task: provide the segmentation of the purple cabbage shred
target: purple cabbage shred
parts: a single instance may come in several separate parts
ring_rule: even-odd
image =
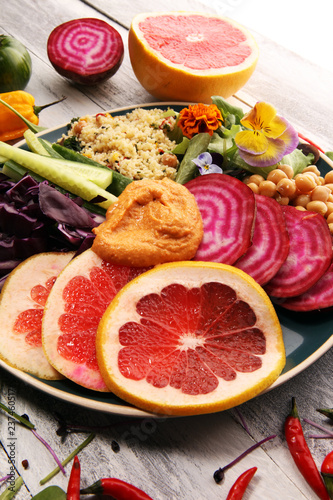
[[[67,194],[62,193],[46,181],[39,183],[27,174],[19,182],[14,182],[4,175],[0,173],[0,291],[7,276],[20,262],[37,253],[52,251],[75,251],[79,253],[91,247],[94,237],[92,229],[105,220],[104,215],[92,213],[85,207],[82,199],[78,197],[72,198]]]

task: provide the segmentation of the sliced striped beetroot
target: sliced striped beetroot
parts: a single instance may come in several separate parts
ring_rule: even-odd
[[[204,235],[194,260],[225,263],[231,265],[245,253],[251,244],[252,235],[255,217],[255,200],[254,195],[250,188],[241,181],[228,175],[222,174],[208,174],[196,178],[184,184],[194,196],[203,220]]]
[[[278,303],[285,308],[294,311],[311,311],[333,307],[333,260],[328,269],[320,279],[306,292],[298,296],[279,300]]]
[[[47,51],[49,59],[53,66],[59,74],[75,82],[85,85],[94,85],[106,80],[116,73],[122,62],[124,54],[124,48],[122,39],[118,31],[107,23],[99,19],[93,18],[82,18],[66,22],[56,27],[51,33],[47,42]]]
[[[245,254],[234,265],[253,277],[260,285],[264,285],[273,278],[287,258],[289,250],[289,237],[283,212],[281,207],[274,199],[259,195],[255,195],[256,205],[257,210],[253,235],[252,244]]]
[[[264,287],[267,293],[274,297],[293,297],[304,293],[318,281],[328,268],[332,260],[332,238],[326,221],[323,216],[317,213],[308,211],[301,211],[290,205],[281,207],[284,213],[290,240],[289,253],[287,258],[275,276]]]

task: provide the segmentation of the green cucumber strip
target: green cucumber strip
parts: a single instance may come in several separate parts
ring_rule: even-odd
[[[6,175],[16,182],[20,180],[27,174],[40,183],[46,180],[45,178],[23,167],[17,163],[11,160],[5,162],[3,168],[2,173]],[[84,201],[83,204],[84,207],[91,212],[96,214],[105,215],[105,209],[87,201]],[[52,182],[52,187],[53,187],[63,194],[68,194],[72,197],[74,197],[73,194],[53,183]]]
[[[111,169],[110,168],[97,162],[78,152],[71,149],[65,147],[57,143],[53,143],[52,148],[65,159],[71,161],[82,163],[100,168],[105,169],[109,171]]]
[[[111,184],[112,180],[112,171],[109,169],[101,171],[101,170],[91,166],[84,164],[76,162],[74,164],[67,161],[60,157],[60,161],[65,165],[63,166],[73,168],[77,171],[77,173],[85,177],[100,187],[105,189]],[[29,129],[24,132],[24,137],[29,148],[32,152],[41,155],[50,157],[51,156],[44,144],[40,142],[36,135]]]
[[[43,155],[46,156],[50,156],[49,154],[33,132],[29,129],[25,131],[23,135],[30,150],[31,151],[37,154]]]
[[[16,162],[12,160],[7,160],[4,165],[3,167],[3,171],[2,172],[16,182],[17,182],[22,179],[23,176],[28,173],[32,177],[38,182],[41,182],[46,179],[26,169]]]
[[[16,148],[0,141],[0,154],[11,160],[15,161],[24,167],[44,177],[51,182],[52,182],[87,201],[91,201],[98,197],[104,197],[105,201],[97,203],[101,207],[106,209],[118,199],[115,196],[95,184],[95,183],[84,177],[72,168],[65,167],[60,160],[42,156],[36,154],[19,148]]]
[[[58,153],[53,149],[52,144],[52,143],[40,137],[38,137],[39,142],[40,142],[45,149],[49,154],[50,157],[61,159],[64,157]]]
[[[80,162],[84,163],[98,167],[110,170],[109,168],[75,151],[69,149],[59,144],[55,143],[51,145],[53,149],[66,159]],[[118,172],[112,170],[113,174],[112,183],[108,186],[107,190],[116,196],[119,196],[126,186],[134,180],[123,175]]]

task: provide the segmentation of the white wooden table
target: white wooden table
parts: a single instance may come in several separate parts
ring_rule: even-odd
[[[130,419],[86,409],[52,397],[22,382],[0,368],[1,401],[6,402],[10,394],[14,398],[16,412],[28,414],[42,436],[48,440],[62,460],[86,437],[87,433],[72,433],[63,441],[56,433],[58,425],[53,412],[59,412],[66,420],[82,425],[102,426],[115,424],[108,429],[100,429],[92,443],[80,454],[83,487],[102,477],[113,476],[130,482],[143,489],[156,500],[211,500],[225,498],[232,483],[245,469],[257,465],[258,471],[243,499],[291,500],[314,499],[314,494],[298,472],[290,456],[283,435],[283,423],[290,409],[291,397],[295,395],[301,416],[323,423],[315,408],[332,406],[332,378],[333,352],[331,349],[307,369],[283,385],[243,405],[240,409],[246,421],[252,437],[241,427],[236,410],[204,416],[156,420],[152,418]],[[131,19],[138,12],[179,9],[214,11],[197,0],[181,1],[171,0],[166,4],[160,1],[70,0],[1,0],[0,32],[16,37],[29,48],[33,63],[33,75],[26,90],[35,96],[37,104],[45,104],[66,94],[67,101],[40,113],[40,124],[50,128],[65,123],[74,116],[102,111],[122,106],[152,102],[156,100],[144,90],[137,81],[132,70],[127,49],[127,34]],[[260,60],[254,75],[238,95],[240,99],[252,104],[257,100],[265,100],[271,103],[302,132],[316,141],[326,150],[333,149],[333,119],[332,74],[323,67],[318,67],[258,33],[254,33],[260,48]],[[57,24],[79,17],[98,17],[107,21],[121,33],[125,47],[125,58],[120,70],[112,79],[96,88],[80,88],[67,82],[54,71],[47,58],[46,43],[48,35]],[[17,495],[17,499],[28,499],[42,489],[38,482],[56,466],[51,456],[28,429],[15,425],[14,456],[17,473],[22,475],[25,484]],[[223,484],[217,485],[213,479],[214,470],[227,463],[255,442],[272,434],[278,435],[275,439],[254,452],[227,473]],[[10,445],[14,437],[9,435],[8,417],[0,412],[0,478],[9,472]],[[308,440],[318,466],[332,447],[332,440]],[[66,477],[59,473],[49,484],[55,484],[66,490],[70,469],[69,464]],[[120,444],[119,454],[112,451],[111,443],[114,439]],[[28,458],[29,468],[25,470],[20,462]],[[305,425],[305,434],[314,431]]]

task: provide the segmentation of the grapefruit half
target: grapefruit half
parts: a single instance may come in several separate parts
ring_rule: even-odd
[[[133,18],[129,32],[128,47],[133,70],[141,85],[151,94],[161,100],[189,101],[211,103],[211,97],[218,94],[226,99],[242,88],[251,76],[256,67],[259,51],[254,38],[248,30],[230,19],[210,14],[191,12],[159,12],[155,13],[142,13]]]
[[[0,297],[0,356],[5,362],[14,367],[44,379],[54,380],[64,378],[48,362],[43,351],[41,329],[43,312],[47,298],[58,275],[73,257],[74,252],[62,253],[50,252],[35,255],[25,260],[13,270],[7,278]]]
[[[95,344],[97,326],[105,310],[116,294],[126,283],[148,268],[134,268],[116,265],[104,262],[93,250],[89,249],[76,257],[70,262],[59,276],[48,297],[45,307],[42,324],[42,335],[43,347],[47,358],[52,366],[65,377],[80,385],[92,390],[107,392],[108,389],[103,380],[97,362]]]
[[[96,342],[98,362],[105,381],[110,390],[123,399],[141,408],[152,412],[173,415],[203,414],[227,409],[240,404],[260,393],[277,379],[286,362],[281,328],[276,313],[266,293],[249,275],[234,267],[217,263],[187,261],[185,262],[163,264],[141,275],[125,286],[117,295],[104,314],[99,324]]]

